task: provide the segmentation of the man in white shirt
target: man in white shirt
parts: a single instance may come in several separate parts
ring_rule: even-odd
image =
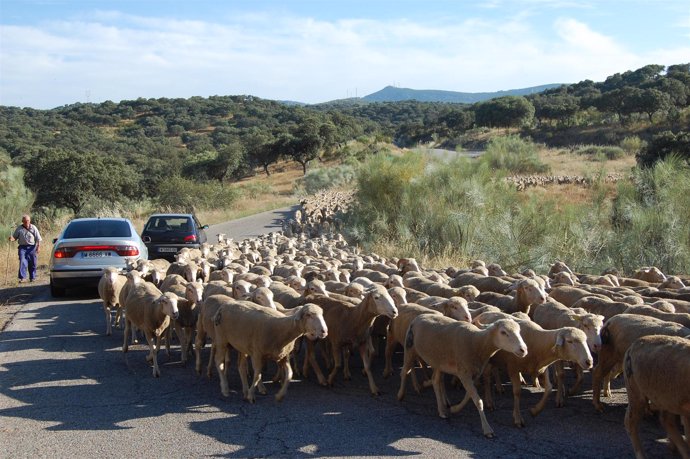
[[[36,274],[38,255],[40,248],[40,244],[42,240],[40,233],[35,225],[31,224],[31,219],[29,215],[22,215],[22,224],[18,226],[9,238],[10,241],[18,241],[19,270],[18,277],[20,283],[24,282],[28,273],[30,283],[35,280]]]

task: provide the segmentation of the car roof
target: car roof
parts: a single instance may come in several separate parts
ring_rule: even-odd
[[[123,221],[131,223],[130,219],[118,217],[87,217],[85,218],[77,218],[70,220],[70,222],[89,221]]]
[[[156,213],[158,214],[153,214],[148,218],[157,217],[193,217],[193,214],[170,213]]]

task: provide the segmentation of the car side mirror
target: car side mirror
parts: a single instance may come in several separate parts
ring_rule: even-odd
[[[53,238],[52,242],[53,242],[54,245],[56,243],[58,239],[57,238]]]
[[[205,230],[209,228],[209,225],[204,225],[200,228]]]

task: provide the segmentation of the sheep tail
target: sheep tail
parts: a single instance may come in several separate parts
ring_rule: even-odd
[[[216,313],[213,318],[214,323],[216,326],[220,325],[220,324],[222,320],[222,314],[220,308]]]
[[[608,325],[605,325],[602,329],[601,333],[601,337],[602,345],[611,343],[611,333],[608,327]]]
[[[410,326],[406,334],[405,345],[405,349],[410,349],[414,344],[414,335],[412,327]]]
[[[626,378],[631,378],[633,374],[632,363],[630,352],[627,352],[625,356],[624,369]]]

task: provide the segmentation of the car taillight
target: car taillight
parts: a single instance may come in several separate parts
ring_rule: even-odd
[[[193,243],[197,241],[197,239],[196,235],[187,235],[189,236],[185,236],[183,240],[186,243]]]
[[[121,256],[135,256],[139,255],[139,251],[137,247],[133,246],[116,246],[116,250],[115,251]]]
[[[71,258],[77,252],[72,250],[72,248],[68,247],[61,247],[57,249],[56,249],[54,253],[54,258],[58,258],[60,259],[67,258]]]

